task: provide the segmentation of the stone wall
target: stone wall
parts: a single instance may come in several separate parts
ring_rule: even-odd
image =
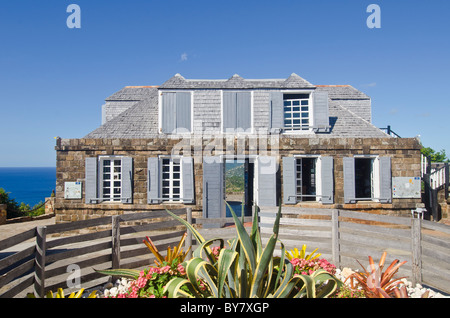
[[[170,154],[175,147],[177,154],[181,154],[179,149],[180,139],[154,138],[156,139],[61,139],[57,141],[57,175],[55,205],[56,222],[67,222],[138,211],[147,211],[167,208],[172,209],[183,207],[185,205],[165,203],[160,205],[147,205],[147,157]],[[420,145],[415,139],[401,138],[315,138],[280,138],[272,148],[271,139],[257,145],[259,149],[267,147],[268,155],[276,155],[281,163],[281,157],[296,154],[326,155],[334,157],[335,195],[334,205],[324,205],[314,202],[299,203],[298,206],[310,206],[328,208],[339,208],[369,211],[375,213],[398,214],[409,214],[421,200],[417,199],[393,199],[392,204],[382,204],[374,202],[367,202],[352,204],[344,204],[343,193],[343,157],[364,154],[387,156],[391,157],[392,171],[392,177],[400,176],[409,177],[420,176]],[[122,155],[132,157],[134,173],[133,204],[112,203],[90,204],[85,204],[83,199],[64,199],[64,182],[84,181],[85,175],[85,158],[100,155]],[[237,152],[238,142],[233,137],[228,139],[197,139],[183,140],[189,145],[180,150],[190,151],[194,158],[195,204],[190,205],[194,211],[202,211],[202,149],[208,148],[214,148],[214,155],[224,154],[226,149],[231,149]],[[245,142],[245,154],[256,154],[252,141],[247,138]]]
[[[0,204],[0,225],[1,225],[6,223],[7,215],[7,205],[5,204]]]

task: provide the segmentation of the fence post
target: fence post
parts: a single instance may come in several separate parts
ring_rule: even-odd
[[[192,256],[192,233],[188,228],[187,230],[187,234],[185,242],[185,248],[186,252],[190,247],[191,249],[188,253],[186,259],[190,259]],[[190,224],[192,225],[192,209],[191,207],[187,207],[186,210],[186,221]]]
[[[120,216],[118,215],[114,215],[116,216],[112,216],[112,268],[115,269],[120,268]]]
[[[43,298],[45,297],[45,274],[46,252],[46,238],[47,226],[41,226],[36,228],[36,243],[35,266],[34,290],[36,297]]]
[[[337,267],[335,268],[340,268],[340,252],[339,231],[339,210],[337,209],[332,209],[332,230],[331,228],[332,236],[332,252],[333,264]]]
[[[445,177],[444,175],[445,180],[444,184],[445,188],[445,199],[448,199],[449,197],[450,178],[450,167],[449,169],[450,164],[448,163],[446,163],[445,166],[445,173],[444,171]]]
[[[412,281],[414,287],[417,284],[422,284],[422,265],[421,234],[421,225],[422,221],[421,218],[412,218],[411,221],[412,222],[411,227],[411,241],[412,247],[411,245],[412,255]]]

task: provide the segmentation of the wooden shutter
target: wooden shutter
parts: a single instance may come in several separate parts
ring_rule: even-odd
[[[224,91],[223,94],[223,131],[226,132],[228,128],[229,129],[235,129],[236,125],[236,94],[237,93],[233,92]]]
[[[276,161],[276,157],[264,156],[259,156],[257,164],[258,182],[258,206],[277,206],[277,195],[276,178],[277,170]]]
[[[270,95],[270,128],[271,132],[280,132],[284,127],[284,112],[283,97],[283,93],[281,92],[271,92]]]
[[[391,158],[389,157],[379,157],[379,169],[380,177],[379,175],[380,181],[379,179],[380,189],[380,202],[383,203],[390,203],[392,200],[392,186],[391,179],[392,181],[391,172]]]
[[[236,95],[236,126],[235,128],[244,130],[245,131],[251,128],[251,92],[237,92]]]
[[[173,133],[176,127],[176,94],[174,93],[163,93],[162,98],[162,132],[170,134]]]
[[[313,92],[313,116],[314,122],[313,127],[316,132],[329,132],[329,115],[328,96],[328,92],[318,91]]]
[[[282,175],[283,181],[283,200],[284,204],[296,204],[297,199],[296,196],[296,161],[294,157],[283,157],[283,177]]]
[[[354,203],[356,194],[355,193],[355,165],[354,158],[352,157],[344,157],[343,160],[344,185],[344,202],[347,203]]]
[[[87,157],[85,160],[85,202],[86,204],[97,203],[96,198],[97,200],[97,158],[95,157]]]
[[[208,218],[218,218],[225,217],[226,212],[225,208],[224,175],[224,164],[220,157],[214,156],[208,156],[203,158],[203,217]]]
[[[227,133],[227,128],[231,130],[232,129],[243,129],[244,131],[251,128],[251,92],[233,92],[223,91],[223,131]]]
[[[194,179],[193,158],[191,157],[182,157],[181,161],[182,167],[182,177],[183,195],[182,195],[184,204],[185,203],[194,203]]]
[[[161,192],[160,187],[160,165],[159,158],[155,157],[149,157],[148,160],[148,169],[147,192],[147,202],[150,204],[158,204],[162,201],[160,199],[161,195],[160,192]]]
[[[333,172],[334,168],[333,161],[333,157],[321,157],[321,171],[322,193],[322,204],[334,204],[334,177]]]
[[[131,157],[123,157],[121,161],[122,163],[122,195],[121,193],[122,200],[121,198],[122,203],[132,203],[133,183],[133,161]]]
[[[183,131],[191,131],[191,92],[176,92],[176,115],[174,114],[171,116],[176,116],[176,126],[175,128],[179,129],[183,129]]]

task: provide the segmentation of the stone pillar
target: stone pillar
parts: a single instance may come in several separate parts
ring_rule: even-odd
[[[0,204],[0,225],[5,224],[6,224],[7,214],[7,205],[5,204]]]
[[[55,207],[55,197],[48,197],[50,198],[45,198],[45,214],[54,214],[55,212],[54,205]]]

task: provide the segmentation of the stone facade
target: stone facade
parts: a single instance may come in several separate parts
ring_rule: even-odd
[[[152,139],[58,139],[56,148],[57,156],[57,176],[55,205],[56,223],[75,221],[110,215],[141,211],[158,210],[166,208],[174,209],[186,206],[182,204],[156,204],[148,205],[147,200],[147,161],[149,157],[171,154],[174,149],[179,147],[181,139],[173,138],[156,138]],[[324,205],[319,202],[308,202],[298,203],[297,206],[310,206],[324,208],[340,208],[386,214],[409,215],[411,209],[415,209],[422,199],[392,199],[392,203],[358,202],[354,204],[345,204],[343,197],[343,157],[358,155],[372,155],[389,156],[391,160],[391,169],[392,177],[420,177],[420,144],[416,139],[408,138],[331,138],[315,136],[311,138],[287,138],[281,136],[273,148],[269,139],[266,144],[267,150],[277,157],[280,169],[280,178],[283,174],[281,157],[304,154],[333,156],[334,160],[334,204]],[[64,199],[64,186],[66,182],[84,181],[85,175],[85,157],[96,157],[102,155],[120,155],[133,157],[133,204],[114,202],[95,204],[86,204],[83,199]],[[194,169],[195,203],[189,205],[195,211],[202,211],[202,184],[203,178],[202,153],[197,151],[211,145],[211,139],[187,139],[189,145],[182,150],[191,152],[194,158]],[[226,149],[233,149],[237,154],[239,145],[236,139],[233,137],[227,140],[215,139],[216,143],[214,155],[223,154]],[[246,139],[244,151],[246,155],[254,153],[250,139]],[[282,191],[281,180],[277,180],[282,198]],[[83,198],[85,188],[83,183]]]

